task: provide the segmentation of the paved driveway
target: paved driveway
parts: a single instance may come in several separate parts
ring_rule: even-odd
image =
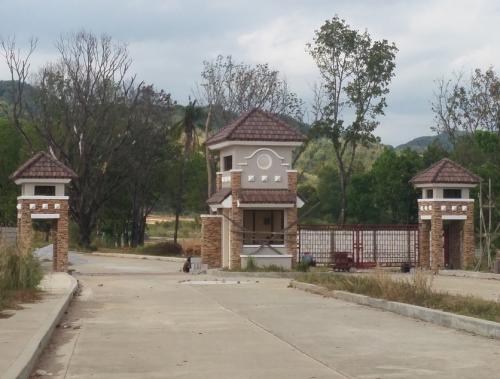
[[[227,278],[225,284],[211,284],[214,278],[189,276],[178,272],[178,263],[81,256],[86,261],[85,268],[77,263],[73,266],[82,285],[82,293],[74,302],[70,311],[38,365],[56,378],[338,378],[346,377],[369,378],[497,378],[500,357],[500,342],[406,318],[390,313],[318,296],[287,288],[288,281],[277,279],[255,280],[241,279],[240,284]],[[137,272],[130,270],[138,264]],[[101,266],[100,273],[92,272]]]

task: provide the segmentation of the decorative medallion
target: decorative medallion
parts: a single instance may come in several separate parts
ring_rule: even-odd
[[[260,169],[265,170],[269,169],[271,167],[272,163],[272,159],[270,155],[266,153],[263,153],[262,155],[261,153],[257,159],[257,165]]]

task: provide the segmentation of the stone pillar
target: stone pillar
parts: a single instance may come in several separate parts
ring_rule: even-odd
[[[293,208],[286,208],[287,220],[287,225],[285,225],[285,244],[287,251],[292,257],[292,264],[294,267],[297,262],[297,256],[298,252],[297,245],[297,208],[295,203]],[[288,189],[296,195],[297,193],[297,170],[287,170],[288,182]]]
[[[30,252],[32,248],[33,232],[31,216],[31,212],[29,208],[30,204],[28,200],[21,200],[18,204],[20,205],[21,209],[18,210],[17,240],[18,251],[22,256]]]
[[[287,170],[288,184],[288,189],[293,192],[297,193],[297,174],[298,176],[297,170]]]
[[[232,222],[230,225],[231,242],[230,243],[230,269],[241,269],[241,255],[243,235],[242,231],[243,219],[242,209],[239,208],[237,204],[238,197],[238,193],[241,187],[241,170],[231,170],[231,184],[232,206],[231,218]]]
[[[474,203],[470,202],[467,206],[467,210],[466,214],[467,218],[464,222],[463,231],[463,258],[462,260],[463,264],[462,268],[467,269],[473,266],[475,246],[474,229]]]
[[[428,269],[430,266],[430,222],[423,220],[421,220],[419,226],[419,263],[420,267]]]
[[[441,211],[439,205],[435,204],[433,207],[431,225],[431,255],[432,259],[431,268],[434,272],[444,267],[444,240],[443,229],[442,216]]]
[[[298,252],[297,245],[297,209],[295,205],[293,208],[286,208],[287,220],[287,225],[285,225],[286,230],[285,233],[285,244],[288,254],[292,255],[292,267],[297,263],[297,256]]]
[[[216,191],[220,191],[222,188],[222,174],[221,172],[217,172],[216,175]]]
[[[68,202],[65,200],[61,200],[60,203],[59,218],[56,222],[56,238],[53,242],[54,246],[53,259],[53,270],[59,272],[66,272],[68,269],[68,260],[69,238],[69,217]]]
[[[207,264],[209,268],[218,268],[222,266],[222,215],[201,215],[202,225],[202,232],[201,255],[202,263]]]

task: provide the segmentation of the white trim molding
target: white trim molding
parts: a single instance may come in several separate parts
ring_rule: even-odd
[[[449,183],[426,183],[424,184],[416,184],[415,187],[418,188],[426,188],[430,189],[435,188],[454,188],[458,189],[465,188],[472,188],[476,187],[476,184],[469,184]]]
[[[467,216],[465,215],[442,215],[442,219],[445,220],[466,220],[467,218]]]
[[[280,209],[287,208],[291,208],[295,207],[295,204],[289,203],[240,203],[238,200],[238,204],[237,204],[239,208],[273,208],[278,210]]]
[[[209,150],[218,150],[225,147],[237,145],[235,146],[287,146],[294,147],[301,146],[304,142],[282,141],[250,141],[228,140],[230,141],[225,141],[217,143],[213,145],[208,146]]]
[[[18,196],[17,199],[20,200],[69,200],[69,196]]]
[[[476,200],[472,199],[459,198],[457,199],[439,198],[434,198],[432,199],[417,199],[417,202],[473,202]]]
[[[48,214],[31,214],[31,219],[58,219],[60,218],[60,214],[50,214],[46,213]]]
[[[302,208],[304,206],[305,202],[298,196],[297,195],[296,207],[298,208]]]
[[[242,255],[244,254],[240,254],[240,257],[245,258],[251,257],[256,258],[292,258],[292,255],[285,254],[281,255],[278,254],[274,255],[270,255],[248,254]]]
[[[212,204],[211,203],[210,208],[212,211],[216,211],[218,209],[228,209],[232,208],[232,195],[228,195],[221,203],[217,204]]]
[[[31,183],[29,184],[34,183],[51,185],[56,184],[65,184],[70,183],[71,179],[61,179],[53,178],[55,179],[45,178],[31,178],[33,179],[26,178],[23,178],[15,180],[15,184],[20,185],[18,184]]]
[[[278,158],[282,160],[286,159],[270,148],[264,147],[262,148],[257,149],[248,156],[243,157],[246,159],[250,159],[254,157],[257,153],[263,151],[267,151],[271,152]]]
[[[430,220],[432,219],[432,215],[421,215],[420,218],[422,220]]]
[[[273,244],[267,245],[253,244],[243,244],[243,247],[250,248],[258,248],[262,246],[265,247],[270,246],[276,248],[284,248],[287,246],[283,244]]]

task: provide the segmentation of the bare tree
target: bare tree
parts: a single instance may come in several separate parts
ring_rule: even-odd
[[[105,35],[98,37],[90,33],[83,31],[77,33],[61,37],[56,45],[60,55],[60,60],[42,69],[37,83],[39,112],[34,115],[36,128],[46,141],[50,148],[59,159],[73,168],[79,177],[72,182],[71,212],[80,229],[80,243],[86,246],[90,245],[91,233],[96,224],[98,215],[104,204],[116,192],[127,172],[119,169],[121,163],[120,154],[130,140],[132,120],[131,113],[137,104],[142,83],[135,85],[135,77],[128,76],[131,61],[125,45],[113,42],[111,38]]]
[[[29,39],[29,45],[25,52],[21,51],[17,46],[15,36],[4,39],[0,37],[0,55],[2,55],[10,73],[11,87],[10,91],[11,99],[11,105],[8,109],[8,113],[15,127],[23,137],[31,152],[33,152],[33,143],[26,130],[22,121],[25,108],[25,98],[24,93],[27,86],[27,81],[30,74],[30,59],[37,46],[38,40],[34,38]]]
[[[442,78],[437,81],[437,88],[432,105],[432,109],[435,115],[436,126],[432,129],[438,132],[448,134],[454,144],[460,134],[470,135],[479,129],[500,134],[500,79],[491,66],[485,73],[478,69],[474,70],[468,79],[464,79],[464,73],[455,74],[453,78],[446,80]]]
[[[208,108],[208,112],[205,124],[205,135],[208,137],[212,131],[229,122],[239,115],[253,108],[260,108],[279,115],[292,117],[301,121],[303,117],[303,102],[296,94],[290,91],[287,81],[281,77],[278,71],[270,68],[268,64],[262,64],[252,65],[234,62],[231,56],[225,56],[219,55],[214,61],[203,61],[202,82],[198,85],[196,96],[201,104],[205,104]],[[206,146],[205,152],[208,176],[208,195],[212,194],[214,190],[214,160]]]
[[[25,89],[30,68],[29,59],[37,43],[32,40],[28,54],[23,55],[15,46],[15,40],[2,41],[3,54],[11,71],[13,87],[13,117],[31,148],[32,144],[23,126],[29,124],[31,133],[39,137],[56,157],[74,169],[77,175],[70,188],[70,209],[73,218],[79,226],[80,243],[86,247],[91,243],[91,234],[105,209],[110,214],[111,219],[121,223],[120,233],[134,246],[143,242],[146,218],[162,191],[162,171],[168,172],[168,160],[174,160],[172,146],[177,144],[170,135],[169,123],[173,103],[169,94],[137,82],[134,76],[129,74],[132,61],[124,44],[115,42],[107,35],[98,36],[82,31],[77,33],[63,36],[56,43],[59,59],[43,67],[33,83],[30,101],[35,105],[31,108],[27,107]],[[110,203],[116,205],[120,210],[111,209],[105,205]]]

